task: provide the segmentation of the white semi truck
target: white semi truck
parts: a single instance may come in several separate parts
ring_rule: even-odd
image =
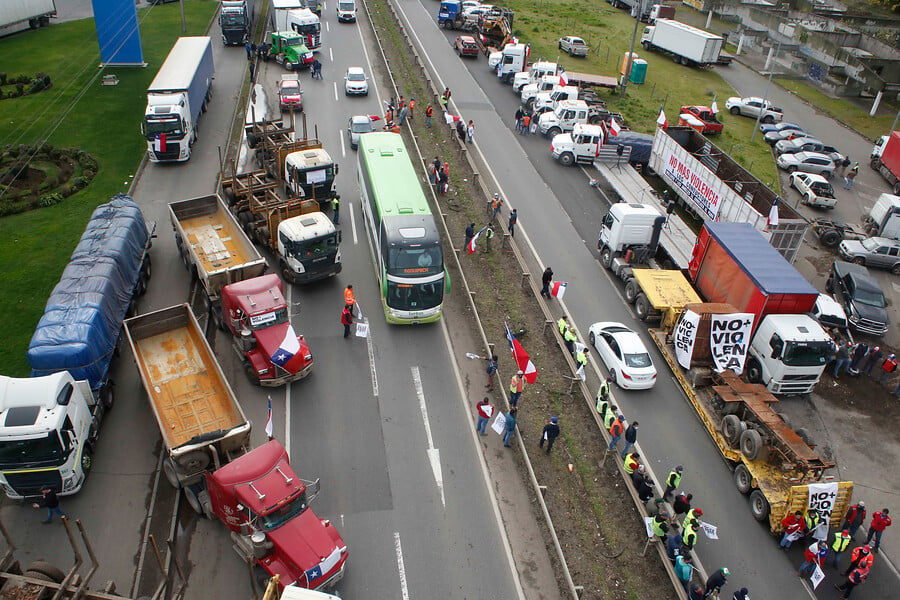
[[[646,27],[641,38],[641,43],[645,50],[666,52],[672,55],[676,61],[684,65],[706,67],[720,62],[720,56],[724,43],[722,37],[674,20],[660,19],[654,25]]]
[[[193,144],[198,138],[198,119],[205,110],[211,97],[211,88],[214,72],[211,37],[180,37],[147,90],[147,104],[141,130],[148,144],[148,157],[153,162],[184,162],[190,158]]]

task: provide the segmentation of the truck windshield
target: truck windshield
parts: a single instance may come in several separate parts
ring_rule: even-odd
[[[303,39],[299,37],[292,37],[288,38],[284,38],[283,45],[287,46],[294,47],[304,46]]]
[[[224,26],[236,27],[237,26],[244,26],[245,22],[243,11],[227,12],[223,11],[221,17],[221,24]]]
[[[24,440],[0,441],[0,467],[9,468],[19,468],[30,466],[57,464],[62,463],[66,454],[56,431],[50,431],[46,437]]]
[[[169,118],[165,119],[146,119],[144,123],[144,132],[146,137],[153,138],[161,134],[165,134],[175,138],[183,135],[182,121],[178,118]]]
[[[265,531],[270,531],[276,529],[288,521],[294,518],[307,509],[308,505],[305,491],[277,510],[264,516],[260,516],[258,523],[261,528]]]
[[[336,251],[339,244],[338,233],[333,233],[308,240],[296,241],[285,241],[285,251],[292,257],[301,260],[313,258],[328,253]]]
[[[299,33],[306,35],[311,34],[316,34],[320,33],[321,28],[320,23],[313,23],[309,24],[296,25],[296,27]]]
[[[250,316],[249,321],[251,330],[259,330],[279,324],[287,322],[287,307],[281,307],[283,308],[268,312]]]
[[[869,290],[857,287],[853,295],[854,300],[860,303],[879,308],[883,308],[886,306],[883,294],[879,291]]]
[[[799,344],[795,342],[787,342],[783,357],[783,361],[786,366],[801,367],[812,367],[825,365],[828,356],[831,350],[830,344],[826,343]]]
[[[345,12],[351,12],[355,10],[355,2],[338,2],[338,10]],[[440,8],[444,9],[444,5]]]

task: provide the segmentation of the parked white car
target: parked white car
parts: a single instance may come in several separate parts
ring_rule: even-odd
[[[649,353],[639,336],[633,331],[621,323],[613,322],[598,322],[589,327],[589,342],[597,350],[609,373],[609,379],[624,389],[650,389],[656,384],[657,373]]]
[[[744,98],[732,97],[727,100],[725,105],[727,110],[734,115],[740,115],[755,118],[759,116],[761,111],[763,111],[761,122],[768,124],[778,122],[783,119],[783,110],[767,101],[757,97],[748,97]]]
[[[349,67],[345,76],[345,95],[368,95],[368,79],[364,71],[361,67]]]

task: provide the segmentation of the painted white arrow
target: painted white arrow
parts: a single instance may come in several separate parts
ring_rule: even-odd
[[[420,410],[422,414],[427,438],[427,455],[432,468],[436,483],[441,495],[442,506],[446,507],[441,468],[439,450],[434,447],[433,439],[427,412],[423,388],[418,367],[415,366],[411,368],[413,380],[419,402]]]

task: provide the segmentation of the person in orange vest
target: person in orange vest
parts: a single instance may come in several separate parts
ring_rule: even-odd
[[[884,531],[887,527],[891,525],[891,520],[888,507],[876,512],[873,514],[868,533],[866,543],[869,544],[874,536],[875,544],[871,546],[871,551],[876,554],[880,546],[881,538]]]
[[[496,220],[497,216],[501,211],[503,205],[503,201],[499,194],[495,193],[493,196],[491,206],[493,212],[492,213],[491,221]]]
[[[868,569],[872,566],[874,558],[868,545],[864,545],[854,548],[851,554],[851,560],[849,566],[842,574],[842,575],[846,576],[855,569],[860,568]]]
[[[524,376],[524,372],[520,369],[511,379],[509,388],[510,396],[509,401],[510,405],[515,407],[520,397],[524,390],[526,382]]]
[[[426,120],[426,126],[430,128],[431,126],[432,119],[433,113],[433,108],[432,104],[429,103],[426,108],[425,112]]]
[[[608,448],[611,452],[615,448],[624,431],[624,427],[625,419],[623,415],[619,415],[609,428],[609,431],[612,438]]]
[[[408,109],[409,113],[408,117],[411,121],[414,117],[414,111],[416,106],[416,102],[414,97],[411,97],[408,104]]]
[[[346,306],[350,307],[351,313],[355,305],[355,299],[352,284],[346,286],[344,293],[344,302]]]

